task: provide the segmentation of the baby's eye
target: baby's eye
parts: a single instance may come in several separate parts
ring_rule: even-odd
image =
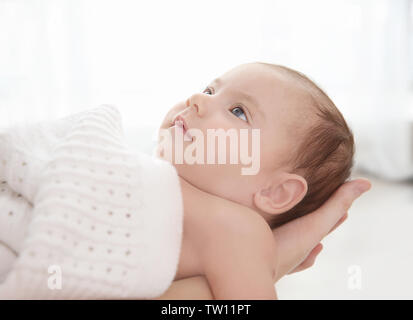
[[[210,94],[210,96],[213,92],[211,88],[208,87],[204,89],[203,93]]]
[[[234,115],[247,122],[246,114],[245,114],[244,110],[240,107],[236,107],[230,110]]]

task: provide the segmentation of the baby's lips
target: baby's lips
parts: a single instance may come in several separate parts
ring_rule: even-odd
[[[174,120],[170,127],[176,127],[176,130],[182,130],[182,134],[183,134],[184,141],[193,141],[193,137],[192,136],[188,131],[189,130],[185,130],[184,124],[181,120],[178,119]]]

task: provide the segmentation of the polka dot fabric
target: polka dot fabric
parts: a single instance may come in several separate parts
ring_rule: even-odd
[[[13,128],[0,135],[0,175],[5,191],[0,193],[0,199],[3,203],[0,219],[0,230],[9,230],[0,239],[16,256],[4,281],[0,285],[0,298],[57,299],[95,299],[128,298],[145,299],[159,296],[168,288],[176,273],[179,257],[182,229],[183,210],[178,176],[173,166],[163,160],[129,149],[124,142],[120,112],[114,106],[105,105],[56,121],[51,121],[26,127]],[[61,272],[62,288],[53,290],[48,286],[51,266],[57,266]]]

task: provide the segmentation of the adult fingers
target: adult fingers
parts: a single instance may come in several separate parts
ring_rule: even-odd
[[[288,273],[289,274],[302,271],[309,268],[314,265],[316,259],[318,255],[322,250],[323,248],[323,246],[320,242],[316,247],[312,249],[312,250],[303,262],[298,265],[298,266]]]
[[[348,218],[348,213],[346,212],[343,217],[341,217],[339,221],[336,224],[328,233],[329,234],[333,231],[340,225]]]
[[[344,184],[318,209],[302,217],[293,220],[273,230],[273,235],[277,244],[278,258],[282,262],[279,267],[280,274],[285,274],[306,258],[312,250],[327,234],[345,220],[340,220],[347,212],[354,200],[371,187],[371,183],[367,180],[363,179],[357,179]]]
[[[314,265],[316,258],[323,248],[323,244],[319,243],[312,250],[303,262],[295,268],[290,272],[287,274],[291,274],[293,273],[302,271]],[[334,227],[330,230],[328,234],[329,234],[333,231],[340,225],[348,218],[348,213],[346,212],[343,217],[341,217]]]
[[[359,197],[364,192],[371,188],[371,183],[365,179],[358,179],[344,183],[318,210],[296,219],[280,227],[275,229],[273,233],[276,240],[285,243],[284,239],[290,239],[290,244],[308,248],[307,252],[318,244],[336,225],[349,209],[355,199]],[[292,240],[301,242],[299,243],[291,243]]]
[[[309,224],[306,226],[313,230],[318,230],[318,239],[314,241],[317,243],[322,239],[332,230],[336,227],[342,217],[346,215],[353,202],[365,192],[371,188],[371,183],[365,179],[359,179],[347,182],[340,187],[321,207],[312,214],[308,215],[309,219],[305,222]]]

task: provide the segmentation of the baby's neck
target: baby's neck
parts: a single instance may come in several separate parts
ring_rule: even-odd
[[[191,182],[180,175],[178,175],[180,180],[181,184],[182,185],[186,186],[188,189],[193,191],[194,192],[199,192],[204,194],[205,195],[209,195],[213,197],[218,197],[224,199],[224,198],[216,194],[209,192],[208,191],[201,188]]]
[[[210,196],[212,201],[212,198],[218,199],[217,198],[224,200],[222,201],[228,201],[232,203],[246,207],[254,211],[258,214],[268,223],[272,215],[269,214],[260,210],[254,205],[253,207],[247,206],[244,204],[221,196],[221,195],[209,192],[206,190],[200,188],[189,181],[180,175],[178,175],[182,186],[184,186],[187,188],[184,190],[191,190],[191,192],[195,192],[202,193],[204,197]]]

